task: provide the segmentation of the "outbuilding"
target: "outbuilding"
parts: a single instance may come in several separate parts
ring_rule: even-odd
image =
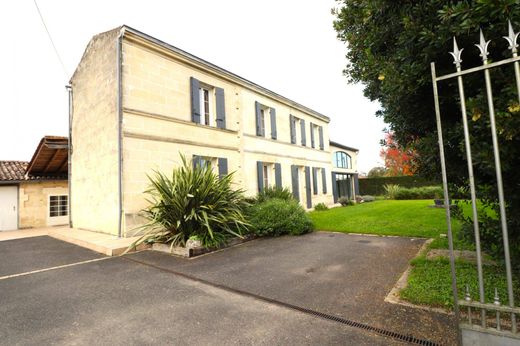
[[[20,229],[64,225],[68,224],[69,220],[68,183],[68,141],[67,137],[45,136],[41,140],[30,162],[22,161],[0,161],[0,231],[4,231]]]

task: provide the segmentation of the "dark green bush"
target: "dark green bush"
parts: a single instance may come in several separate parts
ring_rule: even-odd
[[[360,194],[365,194],[378,196],[385,195],[385,190],[384,186],[388,184],[396,184],[402,187],[409,188],[425,186],[432,186],[440,183],[439,182],[433,181],[416,176],[399,176],[397,177],[378,177],[363,179],[359,179],[359,186]]]
[[[346,197],[341,197],[338,199],[338,203],[339,203],[343,206],[348,206],[355,205],[355,202],[352,200]]]
[[[362,198],[364,202],[371,202],[375,201],[375,197],[374,196],[366,195],[365,196],[361,196],[361,198]]]
[[[256,201],[257,203],[261,203],[269,199],[274,198],[280,199],[288,201],[294,199],[292,192],[288,189],[284,187],[266,187],[262,191],[258,193],[256,197]]]
[[[442,187],[436,186],[426,186],[428,187],[410,188],[400,188],[395,194],[394,198],[397,200],[403,200],[424,199],[438,199],[443,197],[443,191]]]
[[[315,205],[314,210],[317,211],[324,211],[330,209],[323,203],[319,203]]]
[[[249,220],[252,226],[252,231],[259,236],[278,236],[286,234],[297,235],[307,233],[313,230],[313,225],[308,215],[300,204],[294,199],[288,200],[284,200],[276,198],[270,198],[263,202],[252,205],[249,211]]]

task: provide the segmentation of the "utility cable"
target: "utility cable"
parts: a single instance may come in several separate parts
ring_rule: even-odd
[[[41,19],[41,21],[47,33],[49,39],[51,43],[57,57],[61,65],[66,78],[68,77],[68,73],[58,51],[50,33],[43,17],[36,0],[33,0],[34,3],[36,7],[38,13]]]

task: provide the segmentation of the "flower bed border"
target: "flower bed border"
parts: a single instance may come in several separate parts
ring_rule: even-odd
[[[152,250],[182,257],[187,258],[191,258],[220,250],[241,244],[252,240],[257,238],[251,235],[247,235],[242,238],[238,238],[238,237],[230,239],[227,243],[217,247],[206,248],[201,246],[189,248],[180,246],[173,246],[172,248],[170,244],[160,243],[156,243],[152,244]]]

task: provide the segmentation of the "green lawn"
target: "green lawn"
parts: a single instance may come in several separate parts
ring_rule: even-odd
[[[433,200],[375,200],[377,201],[351,206],[334,208],[324,211],[317,211],[309,213],[317,230],[354,233],[434,238],[428,248],[435,248],[448,249],[448,238],[440,236],[447,233],[447,229],[444,209],[428,207],[433,204]],[[452,308],[451,278],[448,258],[427,259],[423,255],[411,261],[412,267],[407,287],[401,291],[401,298],[416,304],[448,308]],[[499,265],[485,265],[484,270],[484,280],[486,284],[486,302],[492,302],[495,286],[499,291],[500,297],[506,302],[506,290],[504,269]],[[456,263],[459,292],[461,299],[465,292],[465,288],[468,284],[474,299],[478,299],[478,282],[475,264],[459,260]],[[452,218],[452,226],[454,237],[454,248],[462,250],[475,250],[473,245],[459,239],[460,222]],[[520,284],[517,279],[515,283],[515,294],[520,300]],[[471,215],[471,205],[462,205],[465,215]]]
[[[441,208],[429,208],[433,204],[433,200],[378,200],[368,203],[364,203],[353,206],[334,208],[325,211],[313,212],[309,213],[317,230],[332,231],[348,233],[363,233],[370,234],[436,238],[442,233],[447,233],[445,211]],[[454,231],[458,231],[459,223],[454,220],[453,225]]]
[[[411,261],[412,270],[408,279],[408,286],[399,293],[401,298],[415,304],[426,305],[450,309],[453,305],[453,297],[451,285],[451,274],[449,260],[446,258],[426,259],[423,255]],[[505,269],[498,265],[484,265],[483,267],[486,302],[490,303],[493,302],[494,294],[496,287],[502,303],[507,303],[507,291]],[[478,278],[475,264],[470,263],[460,260],[456,260],[457,282],[459,299],[463,299],[466,291],[466,285],[468,285],[473,299],[478,301]],[[514,278],[515,300],[520,299],[520,285],[518,278]]]

